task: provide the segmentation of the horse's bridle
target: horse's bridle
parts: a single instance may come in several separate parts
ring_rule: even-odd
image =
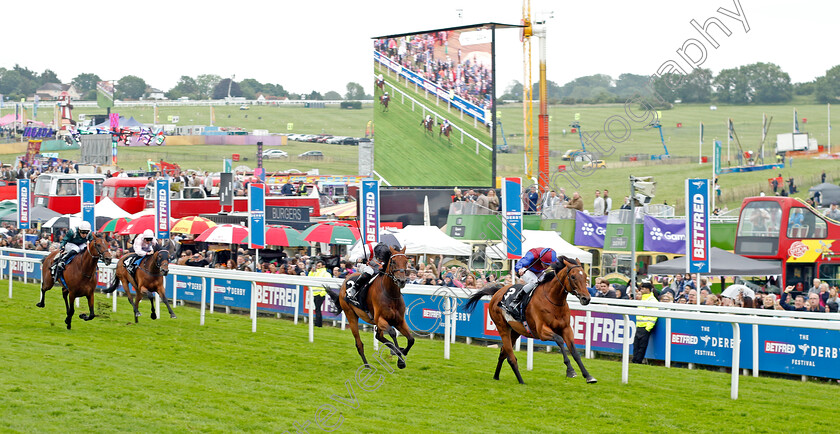
[[[568,271],[566,271],[566,277],[562,280],[560,281],[561,285],[565,285],[566,284],[563,280],[570,278],[570,274],[575,268],[579,268],[583,269],[583,265],[579,265],[575,264],[577,265],[573,265],[570,267],[564,267],[564,269]],[[555,303],[548,297],[547,292],[543,292],[543,295],[550,304],[557,306],[562,306],[562,302],[561,304],[557,304]],[[567,289],[565,289],[567,293],[571,292]]]
[[[389,258],[388,264],[386,264],[386,270],[385,274],[392,279],[397,286],[399,286],[397,279],[393,273],[401,271],[405,274],[407,274],[407,269],[403,269],[391,270],[391,265],[395,257],[400,256],[406,257],[408,256],[402,253],[398,253],[393,255]]]
[[[98,239],[94,236],[90,243],[93,243],[95,248],[97,252],[97,255],[95,256],[89,251],[93,250],[90,248],[86,249],[86,250],[92,258],[98,261],[99,260],[103,259],[103,256],[104,252],[102,252],[99,248],[97,244]]]

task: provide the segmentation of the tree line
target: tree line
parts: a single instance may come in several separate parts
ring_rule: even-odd
[[[795,95],[812,95],[816,102],[823,103],[839,102],[840,96],[840,64],[826,71],[825,75],[805,83],[791,83],[790,76],[776,64],[760,62],[722,70],[716,76],[708,69],[696,69],[687,75],[669,74],[653,79],[649,76],[626,73],[615,79],[605,74],[597,74],[577,78],[561,86],[548,79],[546,83],[546,90],[549,103],[580,104],[622,103],[638,95],[650,95],[651,89],[658,94],[657,100],[672,104],[678,101],[686,103],[769,104],[790,102]],[[522,101],[523,83],[514,81],[506,89],[500,99]],[[540,82],[535,82],[532,87],[534,100],[539,99]]]
[[[352,100],[373,99],[371,95],[365,93],[363,86],[354,82],[348,82],[343,95],[336,91],[328,91],[323,94],[314,90],[308,93],[299,93],[289,92],[280,84],[262,83],[252,78],[236,81],[213,74],[202,74],[195,77],[181,76],[176,85],[164,93],[167,98],[174,99],[185,97],[195,100],[220,99],[227,97],[229,92],[231,97],[243,97],[250,100],[256,99],[260,93],[268,97],[287,98],[293,100]],[[48,83],[63,83],[54,71],[47,69],[40,74],[16,64],[12,69],[0,68],[0,92],[6,99],[15,101],[33,96],[38,88]],[[127,75],[114,82],[116,100],[138,100],[149,95],[150,87],[144,79],[133,75]],[[103,80],[95,73],[80,73],[70,81],[81,95],[83,100],[96,100],[96,83]]]

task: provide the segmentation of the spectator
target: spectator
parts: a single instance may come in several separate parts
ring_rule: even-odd
[[[186,261],[184,265],[188,266],[199,267],[206,267],[210,264],[204,257],[202,253],[195,253],[192,258]]]
[[[493,189],[487,189],[488,206],[491,211],[500,211],[500,202],[495,190]]]
[[[314,320],[313,322],[315,327],[322,327],[322,306],[327,294],[325,288],[320,286],[309,286],[313,296],[315,309],[314,310]],[[316,263],[315,269],[309,273],[309,277],[324,277],[328,278],[331,277],[328,271],[326,270],[324,262],[319,259]]]
[[[607,216],[612,209],[612,199],[609,195],[609,191],[605,189],[603,193],[603,197],[605,205],[604,214]]]
[[[830,209],[829,209],[825,212],[825,216],[831,219],[840,221],[840,209],[838,209],[838,204],[835,202],[830,205]]]
[[[805,305],[805,298],[801,295],[797,295],[794,301],[794,305],[792,306],[787,303],[787,299],[790,293],[794,288],[794,286],[787,286],[781,296],[781,301],[780,299],[779,304],[784,310],[793,311],[807,311],[808,308]]]
[[[815,293],[809,293],[808,297],[807,312],[829,312],[828,308],[820,306],[820,296]]]
[[[620,208],[621,209],[626,210],[630,210],[631,208],[630,200],[628,196],[625,196],[624,201],[624,202]]]
[[[639,364],[643,363],[652,329],[656,326],[657,317],[650,316],[636,315],[636,333],[634,341],[634,348],[633,363]],[[649,282],[642,282],[639,288],[640,300],[648,302],[656,302],[657,300],[651,292],[654,286]]]
[[[670,294],[672,293],[663,293],[661,296],[659,301],[662,303],[673,303],[674,300],[672,295]]]
[[[840,298],[838,298],[838,289],[836,286],[832,286],[827,294],[824,299],[824,305],[827,307],[829,312],[838,312],[840,309]]]
[[[529,192],[526,193],[527,205],[527,212],[531,213],[535,213],[537,210],[537,205],[539,202],[539,194],[537,190],[537,185],[531,185]]]
[[[594,206],[593,211],[593,215],[600,216],[604,215],[605,208],[605,204],[604,200],[601,196],[600,190],[596,190],[595,193]]]
[[[596,282],[596,288],[597,292],[594,297],[611,298],[616,298],[616,293],[609,283],[604,279],[599,278]]]
[[[584,208],[583,205],[583,201],[578,192],[574,192],[572,198],[565,206],[567,208],[574,209],[582,212]]]
[[[475,290],[480,289],[480,288],[477,283],[476,279],[474,275],[470,273],[466,277],[464,281],[464,288],[469,289]]]
[[[456,186],[453,190],[454,195],[452,199],[452,202],[461,202],[465,200],[460,189]]]
[[[687,302],[688,304],[692,304],[693,305],[697,304],[697,291],[694,289],[690,289],[689,291],[688,289]]]
[[[821,281],[817,278],[813,278],[813,286],[808,290],[808,294],[819,294],[820,292]]]
[[[711,306],[715,306],[720,305],[720,300],[718,296],[714,294],[710,294],[705,297],[705,301],[704,305]]]

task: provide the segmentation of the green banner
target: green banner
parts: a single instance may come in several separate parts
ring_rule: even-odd
[[[720,141],[716,140],[714,143],[714,162],[713,160],[714,168],[714,174],[719,175],[721,171],[721,153],[722,145]]]

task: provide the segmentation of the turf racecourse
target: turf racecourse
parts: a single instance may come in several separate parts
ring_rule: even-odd
[[[435,124],[431,134],[426,133],[420,123],[423,117],[423,108],[416,104],[412,112],[412,102],[396,92],[390,92],[391,98],[388,110],[383,112],[377,98],[384,93],[379,88],[375,88],[375,117],[376,127],[375,170],[392,185],[446,186],[453,185],[489,185],[492,179],[492,153],[481,146],[477,155],[475,141],[466,136],[461,144],[461,132],[453,128],[449,140],[444,136],[439,136],[439,125]],[[455,110],[447,112],[446,106],[437,106],[433,99],[427,99],[390,77],[385,80],[395,86],[463,129],[489,146],[492,141],[486,129],[472,127],[471,121],[459,120]]]
[[[306,432],[320,432],[314,421],[318,407],[333,403],[341,412],[339,432],[718,432],[722,431],[793,432],[834,431],[832,419],[820,416],[837,393],[837,385],[781,379],[742,377],[740,401],[729,400],[729,375],[717,372],[631,365],[629,386],[620,384],[620,363],[607,360],[585,360],[586,365],[600,383],[588,386],[581,378],[565,379],[559,353],[536,353],[534,371],[522,371],[527,385],[520,387],[506,365],[498,382],[491,379],[498,350],[476,345],[454,344],[451,360],[444,360],[442,341],[419,338],[409,356],[407,369],[390,373],[380,367],[371,382],[383,375],[378,391],[366,392],[355,383],[355,373],[360,364],[350,332],[330,327],[316,330],[315,343],[309,344],[307,325],[267,317],[258,319],[258,333],[252,333],[247,315],[208,314],[206,326],[200,327],[197,308],[177,307],[178,319],[149,320],[149,301],[142,302],[140,323],[134,326],[127,301],[121,296],[117,313],[110,313],[109,300],[99,293],[97,311],[103,314],[88,323],[75,319],[72,331],[64,329],[63,304],[58,289],[47,292],[46,309],[35,308],[38,287],[15,282],[14,298],[0,297],[0,415],[0,431],[37,432],[83,430],[95,432],[225,432],[232,431],[291,432],[311,421]],[[330,398],[333,394],[355,404],[355,409]],[[371,333],[362,335],[370,355]],[[346,385],[351,384],[355,401],[350,396]],[[525,353],[517,353],[524,367]],[[328,423],[337,424],[337,414]]]

